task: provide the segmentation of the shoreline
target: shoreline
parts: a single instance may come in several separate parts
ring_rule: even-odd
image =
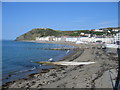
[[[116,62],[112,61],[106,62],[104,60],[102,61],[97,61],[98,63],[94,65],[90,65],[70,66],[58,66],[54,68],[42,70],[41,73],[32,74],[30,75],[26,78],[11,82],[7,83],[4,86],[3,84],[3,88],[37,88],[73,88],[95,88],[95,82],[102,76],[105,71],[107,71],[110,65],[106,66],[107,65],[101,65],[104,63],[109,63],[114,62],[114,63],[111,68],[111,69],[115,69],[116,67]],[[46,43],[63,44],[72,45],[76,47],[79,47],[79,50],[74,54],[66,56],[61,59],[63,61],[96,61],[97,58],[102,60],[102,58],[106,59],[107,61],[109,60],[107,56],[102,54],[104,54],[106,53],[101,50],[97,49],[97,46],[92,46],[96,48],[94,50],[91,45],[81,45],[72,43],[60,42],[42,42],[42,43]],[[103,56],[105,57],[101,57],[101,53]],[[36,43],[40,43],[41,42],[34,42]],[[88,73],[86,71],[87,69]],[[99,87],[99,86],[100,85],[96,86]],[[84,82],[84,86],[83,84]],[[86,55],[88,56],[85,56]],[[50,78],[47,78],[48,77]],[[82,79],[84,80],[81,80]],[[68,81],[65,81],[66,80]],[[80,82],[81,81],[83,82]],[[90,83],[87,83],[88,82]]]
[[[75,54],[77,54],[78,50],[76,49],[76,47],[73,48],[73,49],[70,50],[70,52],[65,55],[62,56],[62,57],[59,57],[60,58],[54,61],[62,61],[70,57],[69,57],[74,55],[74,57],[73,58],[76,58],[78,55],[76,56]],[[17,81],[22,79],[27,78],[32,75],[36,74],[36,73],[41,73],[42,72],[42,70],[44,71],[44,70],[46,70],[46,68],[45,69],[41,69],[39,68],[41,71],[38,72],[34,72],[35,70],[32,71],[33,72],[32,74],[29,74],[27,76],[10,81],[5,82],[3,85],[7,84],[7,83],[10,83],[15,81]],[[32,42],[32,43],[39,43],[39,42],[35,42],[35,41],[22,41],[22,42]],[[54,66],[48,68],[48,69],[51,69],[54,68]],[[9,76],[11,77],[11,74],[10,75],[8,75],[8,77],[6,77],[6,79],[9,78]],[[52,43],[50,42],[50,44],[56,44],[56,43]],[[48,42],[42,42],[42,43],[48,43]],[[61,44],[61,45],[65,45],[65,44]],[[66,44],[66,46],[70,46]],[[31,70],[30,71],[27,71],[29,73]],[[21,42],[21,41],[20,41]],[[37,70],[36,70],[37,71]],[[13,75],[14,75],[14,74]]]

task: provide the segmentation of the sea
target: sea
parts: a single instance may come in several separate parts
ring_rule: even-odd
[[[41,65],[33,62],[40,61],[47,61],[51,59],[55,61],[57,61],[59,60],[66,55],[72,52],[73,51],[63,50],[50,50],[50,48],[55,48],[68,47],[72,48],[74,46],[69,46],[57,44],[40,43],[30,42],[24,42],[8,40],[3,40],[2,43],[2,81],[3,85],[4,83],[19,79],[24,78],[30,74],[36,73],[41,71],[41,69],[48,69],[54,67],[52,66]]]

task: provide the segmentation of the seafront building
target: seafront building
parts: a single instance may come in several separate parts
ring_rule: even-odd
[[[117,48],[115,49],[120,48],[120,32],[119,32],[115,34],[117,35],[114,36],[114,40],[113,43],[109,44],[105,44],[105,47],[110,48]]]
[[[43,41],[53,41],[54,36],[49,36],[45,37],[36,37],[36,40]]]
[[[77,37],[67,37],[66,40],[66,42],[74,42],[78,41],[79,38]]]
[[[58,41],[71,42],[75,42],[79,41],[84,42],[98,42],[98,41],[106,43],[114,43],[112,42],[117,39],[112,38],[103,38],[89,37],[58,37],[48,36],[46,37],[36,37],[36,40],[39,41]]]
[[[62,40],[61,37],[55,37],[54,36],[53,41],[61,41]]]
[[[117,33],[116,34],[114,37],[114,39],[115,43],[119,43],[120,45],[120,31]]]
[[[102,38],[90,37],[80,37],[78,41],[87,42],[99,42],[97,41],[107,43],[112,43],[114,39],[115,38]]]
[[[113,36],[115,37],[107,37],[109,36],[103,37],[89,37],[90,35],[86,37],[78,36],[80,37],[77,37],[66,36],[58,37],[52,36],[42,37],[36,37],[36,40],[39,41],[57,41],[70,42],[81,42],[86,43],[86,42],[90,43],[91,41],[91,43],[96,42],[106,43],[109,44],[114,43],[120,41],[120,32],[115,35]]]

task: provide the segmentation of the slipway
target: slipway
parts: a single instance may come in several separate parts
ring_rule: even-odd
[[[64,66],[73,65],[84,65],[93,64],[97,62],[34,62],[36,63],[44,65],[66,65]]]

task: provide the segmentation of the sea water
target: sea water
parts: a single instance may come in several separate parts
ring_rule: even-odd
[[[68,54],[68,51],[62,50],[49,50],[49,48],[54,48],[67,47],[71,47],[73,46],[68,46],[56,44],[41,43],[25,42],[12,41],[8,40],[4,40],[3,42],[2,40],[2,77],[3,83],[5,83],[13,80],[22,78],[28,75],[29,74],[37,72],[41,70],[41,69],[50,68],[50,66],[45,66],[34,63],[34,62],[39,61],[48,61],[50,59],[57,60],[67,54]]]

